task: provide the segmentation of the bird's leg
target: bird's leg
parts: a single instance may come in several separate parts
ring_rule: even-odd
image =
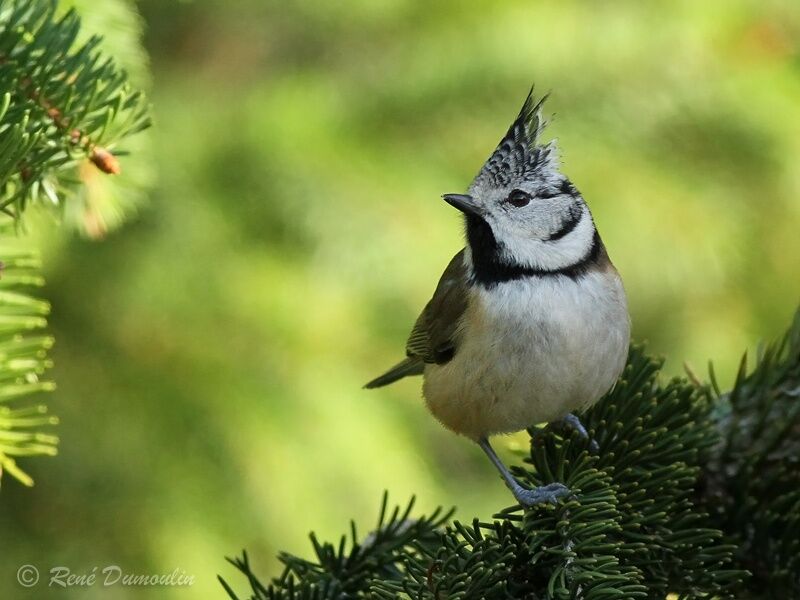
[[[595,440],[590,437],[587,430],[578,417],[573,413],[569,413],[561,419],[562,426],[567,429],[572,429],[578,432],[580,436],[584,438],[589,444],[590,449],[595,453],[599,452],[599,446]]]
[[[549,503],[555,504],[559,498],[569,494],[569,489],[564,485],[560,483],[554,483],[529,489],[523,488],[510,472],[497,455],[486,438],[482,438],[477,442],[500,473],[505,483],[512,493],[519,504],[525,507],[530,507],[538,504]]]
[[[578,417],[574,413],[569,413],[557,421],[549,423],[547,428],[553,429],[564,434],[570,429],[575,431],[588,442],[590,450],[595,454],[599,452],[599,446],[596,441],[589,436],[588,432]],[[538,438],[541,430],[537,430],[533,437]]]

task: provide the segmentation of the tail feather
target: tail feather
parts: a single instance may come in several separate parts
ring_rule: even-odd
[[[394,366],[385,373],[371,381],[364,386],[367,390],[380,387],[387,385],[407,376],[416,375],[422,375],[424,368],[424,364],[419,358],[409,357]]]

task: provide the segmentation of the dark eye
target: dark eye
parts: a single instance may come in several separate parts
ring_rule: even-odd
[[[528,205],[531,200],[530,195],[520,190],[513,190],[506,200],[507,202],[515,207],[520,208]]]

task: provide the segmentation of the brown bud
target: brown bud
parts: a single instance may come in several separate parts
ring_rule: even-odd
[[[109,174],[118,174],[121,172],[121,168],[118,159],[109,151],[99,146],[95,146],[92,150],[90,157],[90,159],[102,172]]]

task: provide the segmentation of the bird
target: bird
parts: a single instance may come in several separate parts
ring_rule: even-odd
[[[495,452],[489,441],[491,436],[516,432],[543,423],[574,428],[585,437],[589,436],[576,413],[589,408],[614,386],[626,364],[630,340],[630,319],[622,279],[610,259],[586,201],[571,180],[563,174],[556,141],[539,142],[546,123],[541,113],[547,94],[536,100],[532,86],[520,111],[488,160],[484,163],[465,194],[449,193],[441,197],[463,214],[466,244],[447,265],[431,298],[415,322],[406,345],[406,358],[364,386],[370,389],[385,386],[407,376],[423,375],[422,393],[429,410],[444,427],[479,444],[522,507],[555,502],[572,493],[561,481],[528,488],[519,483]]]

